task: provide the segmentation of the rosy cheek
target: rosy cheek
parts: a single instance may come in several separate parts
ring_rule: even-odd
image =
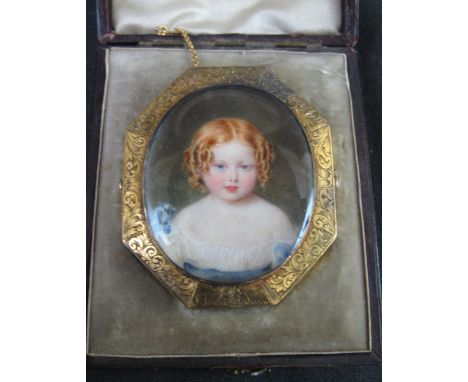
[[[256,172],[254,171],[252,171],[245,176],[242,181],[243,184],[241,185],[246,189],[252,189],[255,187],[256,181]]]
[[[214,174],[210,172],[208,172],[203,176],[203,180],[206,186],[210,191],[214,191],[218,190],[222,188],[224,184],[224,178],[222,174]]]

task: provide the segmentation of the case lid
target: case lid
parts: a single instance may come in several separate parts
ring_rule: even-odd
[[[99,39],[102,44],[153,45],[163,45],[176,46],[184,44],[178,35],[158,36],[152,31],[159,25],[164,25],[171,29],[181,27],[189,31],[194,43],[198,48],[231,47],[257,48],[264,47],[290,47],[305,48],[318,45],[329,46],[352,46],[357,42],[358,0],[296,0],[292,3],[281,0],[238,0],[234,2],[223,0],[215,2],[208,0],[181,0],[177,1],[163,0],[98,0],[99,30]]]

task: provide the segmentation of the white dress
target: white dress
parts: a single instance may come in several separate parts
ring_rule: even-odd
[[[198,277],[212,281],[223,281],[230,282],[250,280],[265,274],[274,269],[284,262],[291,252],[292,246],[292,237],[278,238],[271,240],[264,240],[258,243],[243,243],[238,246],[231,246],[218,243],[210,243],[198,238],[190,232],[185,231],[171,219],[177,210],[167,204],[160,204],[150,218],[151,227],[156,238],[168,257],[181,268]]]

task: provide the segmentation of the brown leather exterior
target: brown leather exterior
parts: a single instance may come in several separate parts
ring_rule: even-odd
[[[163,358],[87,357],[89,367],[147,368],[164,367],[213,368],[232,368],[236,369],[265,368],[276,366],[299,367],[374,364],[381,364],[381,302],[379,260],[373,194],[366,126],[363,111],[362,98],[357,61],[357,53],[351,48],[357,43],[359,0],[343,0],[343,19],[341,35],[249,35],[233,34],[211,35],[193,35],[192,39],[196,47],[208,49],[249,49],[270,48],[342,53],[347,54],[348,70],[352,100],[361,188],[363,219],[366,241],[367,264],[369,291],[371,346],[372,351],[363,353],[348,353],[317,355],[288,355],[225,357],[169,357]],[[89,274],[92,229],[95,182],[98,160],[100,120],[104,88],[105,75],[104,50],[110,46],[139,45],[176,47],[184,45],[180,37],[148,35],[121,35],[114,33],[112,23],[111,0],[96,0],[98,12],[98,37],[101,47],[97,52],[91,124],[88,134],[88,162],[87,229],[87,265]]]

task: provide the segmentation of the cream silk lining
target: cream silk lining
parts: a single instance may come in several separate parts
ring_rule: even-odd
[[[154,26],[165,25],[171,28],[182,27],[195,34],[203,33],[216,34],[232,33],[251,34],[293,34],[298,33],[318,35],[327,34],[339,34],[341,23],[341,0],[296,0],[292,1],[280,0],[220,0],[216,1],[208,0],[145,0],[114,0],[112,3],[113,23],[115,31],[120,34],[149,34],[154,33]]]

